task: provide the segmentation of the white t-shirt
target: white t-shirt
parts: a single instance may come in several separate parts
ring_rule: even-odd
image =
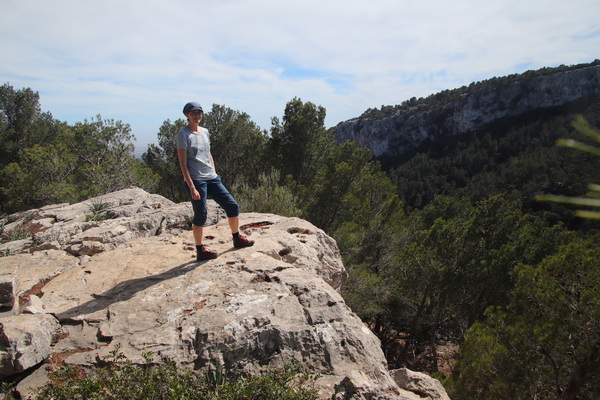
[[[184,127],[177,135],[177,149],[186,149],[187,157],[187,165],[190,175],[193,180],[200,180],[204,181],[214,179],[218,177],[211,162],[210,154],[210,143],[209,132],[206,128],[200,127],[200,133],[193,133],[188,127]]]

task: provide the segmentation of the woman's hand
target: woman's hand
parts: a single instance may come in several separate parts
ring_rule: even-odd
[[[200,194],[197,189],[193,186],[192,187],[190,191],[191,191],[191,195],[193,200],[200,200],[201,197]]]

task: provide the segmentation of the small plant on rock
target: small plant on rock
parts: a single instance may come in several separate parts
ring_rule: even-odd
[[[1,243],[5,243],[18,240],[26,239],[32,237],[32,227],[30,223],[21,223],[9,231],[5,231],[3,226],[0,232]]]
[[[91,199],[89,207],[89,211],[92,213],[86,217],[86,221],[100,221],[106,219],[106,210],[110,207],[110,203],[104,202],[100,199]]]

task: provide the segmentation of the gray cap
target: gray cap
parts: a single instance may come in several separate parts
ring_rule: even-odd
[[[203,110],[200,104],[196,102],[189,102],[184,106],[183,110],[183,114],[186,115],[190,112],[194,110],[201,110],[199,111],[203,112]]]

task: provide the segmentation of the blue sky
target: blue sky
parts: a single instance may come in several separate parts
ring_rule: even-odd
[[[139,149],[154,141],[163,120],[182,118],[181,109],[187,101],[199,101],[207,111],[216,103],[247,113],[262,129],[269,129],[271,117],[281,117],[287,102],[295,97],[327,108],[327,128],[357,116],[369,108],[398,104],[414,96],[422,97],[496,76],[503,76],[536,68],[587,63],[600,58],[600,0],[366,0],[245,0],[102,0],[3,0],[0,22],[0,85],[7,82],[16,88],[28,87],[40,93],[42,109],[60,120],[74,123],[100,115],[105,119],[117,119],[130,124]]]

